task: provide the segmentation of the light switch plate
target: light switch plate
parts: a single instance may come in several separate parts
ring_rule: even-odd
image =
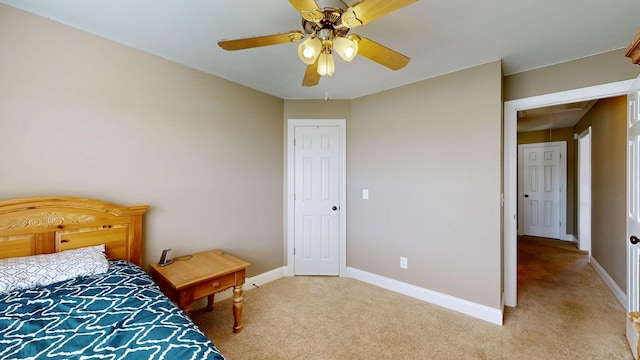
[[[365,199],[369,199],[369,193],[368,189],[363,189],[362,192],[362,198]]]

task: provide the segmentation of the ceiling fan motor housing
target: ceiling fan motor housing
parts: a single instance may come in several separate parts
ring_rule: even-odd
[[[307,35],[313,35],[324,29],[328,29],[335,31],[337,36],[344,36],[349,32],[350,27],[344,25],[342,19],[344,13],[341,9],[335,8],[323,8],[321,14],[317,9],[303,14],[302,23],[302,28]]]
[[[340,0],[316,0],[315,2],[319,9],[323,11],[326,9],[339,9],[341,13],[343,11],[344,11],[348,8],[347,4]]]

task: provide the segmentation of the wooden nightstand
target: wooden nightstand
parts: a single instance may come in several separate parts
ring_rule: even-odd
[[[212,250],[194,254],[188,259],[175,261],[171,264],[162,267],[155,263],[151,264],[151,274],[164,293],[180,307],[188,316],[190,312],[190,306],[194,300],[208,296],[207,310],[211,311],[214,306],[214,294],[233,287],[233,307],[234,325],[233,329],[236,333],[242,331],[242,286],[245,281],[245,270],[250,264],[220,250]]]

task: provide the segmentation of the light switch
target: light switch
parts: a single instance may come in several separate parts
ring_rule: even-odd
[[[362,192],[362,198],[365,199],[369,199],[369,193],[368,189],[363,189]]]

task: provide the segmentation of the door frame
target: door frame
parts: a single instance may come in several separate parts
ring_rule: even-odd
[[[533,143],[521,144],[518,145],[518,159],[522,159],[523,150],[528,147],[559,146],[561,159],[559,166],[560,197],[559,202],[560,210],[558,216],[560,222],[558,238],[560,240],[568,240],[566,232],[566,217],[567,181],[567,141],[554,141],[552,142]],[[522,161],[518,161],[518,198],[522,200],[522,201],[518,202],[518,223],[523,225],[524,217],[524,200],[523,200],[524,192],[524,170]],[[518,228],[518,235],[523,235],[523,229]]]
[[[578,191],[577,204],[578,232],[577,236],[579,249],[583,251],[588,251],[590,261],[591,257],[591,184],[592,172],[591,168],[592,140],[592,127],[588,126],[582,133],[578,135],[578,157],[577,155],[578,164],[577,169]],[[589,204],[588,209],[583,209],[581,203],[587,200]]]
[[[622,95],[626,95],[635,79],[564,91],[519,99],[504,102],[503,140],[504,180],[504,215],[503,219],[504,243],[504,275],[503,279],[504,302],[506,306],[515,307],[517,303],[517,115],[518,111],[579,101],[591,100]]]
[[[339,128],[340,138],[340,193],[339,200],[340,204],[339,219],[339,276],[345,276],[346,272],[346,215],[347,211],[346,194],[346,119],[288,119],[287,123],[286,148],[287,165],[286,174],[286,193],[285,210],[286,214],[285,233],[285,261],[286,265],[284,273],[285,276],[295,276],[295,260],[294,256],[295,234],[294,228],[295,220],[294,190],[295,186],[294,171],[294,143],[295,127],[302,126],[333,126]]]

